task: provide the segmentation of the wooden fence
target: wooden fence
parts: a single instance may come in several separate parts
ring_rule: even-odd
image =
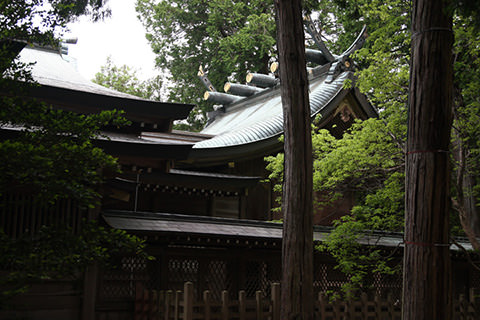
[[[230,300],[228,291],[223,291],[221,295],[221,301],[212,301],[210,290],[204,291],[201,301],[195,301],[193,284],[190,281],[184,284],[184,291],[153,291],[143,290],[137,286],[137,292],[135,306],[135,320],[194,320],[237,319],[241,320],[256,319],[279,319],[279,309],[280,293],[278,284],[272,284],[272,299],[264,299],[262,291],[257,291],[255,295],[255,299],[247,299],[245,291],[239,291],[238,300]]]
[[[280,320],[280,286],[276,283],[272,284],[271,298],[264,298],[264,294],[260,291],[256,292],[255,299],[247,299],[244,291],[240,291],[237,299],[231,300],[227,291],[222,292],[221,301],[213,301],[209,291],[204,291],[202,299],[198,302],[194,298],[194,289],[191,281],[184,284],[184,291],[155,291],[143,290],[142,286],[137,287],[135,306],[135,320]],[[370,320],[390,320],[401,319],[401,301],[395,301],[391,297],[383,298],[376,296],[370,300],[365,292],[359,299],[351,301],[331,301],[322,294],[319,294],[315,302],[315,319],[328,320],[345,320],[349,319]],[[473,298],[469,299],[462,295],[454,304],[454,319],[463,320],[476,320],[480,314],[476,312]]]
[[[51,320],[68,319],[80,319],[79,315],[82,309],[82,292],[78,287],[77,281],[61,280],[46,280],[29,283],[28,291],[1,302],[5,303],[0,306],[0,319],[47,319]],[[7,287],[0,287],[0,291],[10,289]],[[4,273],[0,273],[0,277],[4,276]]]

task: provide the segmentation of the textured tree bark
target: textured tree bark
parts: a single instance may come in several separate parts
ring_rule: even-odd
[[[480,250],[480,242],[476,239],[480,237],[480,211],[477,202],[473,193],[473,189],[475,184],[474,178],[471,174],[467,172],[464,176],[463,186],[464,190],[463,207],[465,208],[465,212],[464,216],[461,216],[461,222],[465,230],[469,230],[465,232],[469,238],[471,243],[475,250]]]
[[[284,121],[285,145],[285,166],[283,200],[283,220],[282,269],[283,273],[281,287],[281,319],[299,319],[306,320],[313,319],[313,219],[312,196],[312,151],[310,113],[307,76],[305,60],[305,49],[301,5],[301,0],[274,0],[277,13],[277,43],[279,55],[280,76]]]
[[[463,141],[458,137],[455,138],[452,150],[454,158],[457,164],[456,172],[456,179],[454,179],[455,187],[457,191],[457,197],[452,199],[452,207],[458,212],[461,225],[474,250],[480,250],[480,242],[476,239],[480,236],[478,221],[478,209],[476,205],[475,197],[472,192],[473,184],[474,186],[473,178],[468,171],[465,150],[464,151]],[[456,116],[454,111],[454,120]]]
[[[403,319],[452,319],[451,284],[451,269],[449,247],[449,216],[450,200],[449,195],[450,177],[448,148],[450,140],[452,104],[453,102],[452,19],[447,10],[447,1],[431,0],[414,0],[412,19],[412,55],[409,106],[409,118],[406,163],[406,210],[403,297]]]

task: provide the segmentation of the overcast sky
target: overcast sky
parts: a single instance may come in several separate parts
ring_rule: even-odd
[[[156,74],[156,70],[154,70],[154,55],[145,37],[145,31],[141,23],[137,18],[135,7],[135,0],[109,0],[108,4],[111,9],[112,13],[111,17],[101,22],[93,23],[83,17],[77,22],[69,25],[70,32],[67,36],[78,37],[77,44],[69,45],[69,55],[77,60],[78,71],[88,79],[94,78],[95,73],[99,72],[101,66],[105,64],[107,58],[110,54],[115,65],[120,66],[125,64],[138,70],[139,78],[146,79]]]

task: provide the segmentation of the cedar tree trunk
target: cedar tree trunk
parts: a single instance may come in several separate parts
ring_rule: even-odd
[[[449,211],[450,205],[449,188],[450,184],[449,151],[453,97],[452,18],[447,9],[447,0],[413,0],[412,29],[412,53],[409,107],[407,152],[406,159],[406,206],[403,299],[403,319],[416,320],[451,319],[452,313],[451,288],[451,268],[449,248]]]
[[[280,78],[284,120],[285,150],[285,168],[283,192],[283,220],[282,269],[281,298],[281,320],[296,319],[308,320],[313,319],[313,242],[312,165],[312,154],[311,127],[307,77],[305,59],[305,49],[301,5],[301,0],[274,0],[277,13],[277,43],[279,55]]]

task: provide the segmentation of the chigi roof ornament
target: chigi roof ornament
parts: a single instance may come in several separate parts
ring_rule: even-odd
[[[325,64],[323,61],[331,64],[326,81],[327,83],[331,83],[342,71],[353,70],[354,63],[349,56],[357,50],[361,48],[365,42],[367,35],[366,30],[366,26],[364,25],[359,35],[350,47],[345,52],[338,56],[334,56],[328,49],[321,38],[320,34],[317,32],[316,28],[309,15],[304,17],[304,24],[307,31],[311,36],[314,42],[320,50],[306,49],[306,59],[311,62],[317,63],[321,65]]]
[[[203,66],[199,66],[198,76],[202,82],[208,90],[204,94],[204,100],[222,104],[223,105],[230,104],[242,98],[242,97],[235,95],[225,93],[217,92],[217,91],[208,78],[206,74],[203,70]]]
[[[274,76],[270,75],[255,73],[248,73],[246,77],[246,82],[257,86],[263,88],[273,87],[279,83],[279,79]]]
[[[205,72],[204,71],[202,66],[199,66],[198,76],[201,81],[204,85],[209,91],[215,92],[217,91],[213,85],[208,78]]]
[[[327,62],[331,62],[335,61],[335,58],[330,52],[325,45],[320,35],[317,31],[315,26],[312,20],[311,19],[310,15],[306,15],[304,18],[304,24],[306,28],[308,33],[311,35],[313,40],[322,53],[322,55]]]
[[[326,46],[316,28],[309,15],[304,17],[304,25],[307,31],[311,36],[319,50],[306,48],[305,52],[306,60],[320,66],[313,68],[309,68],[309,73],[316,77],[320,75],[327,75],[325,82],[332,83],[343,71],[353,71],[355,65],[349,56],[363,46],[367,35],[365,25],[359,35],[351,46],[344,52],[340,55],[333,55]],[[253,96],[268,89],[277,87],[280,82],[277,73],[278,67],[278,63],[274,62],[271,67],[271,74],[248,73],[246,77],[247,84],[225,83],[224,88],[225,93],[221,93],[216,90],[209,80],[202,67],[200,66],[198,74],[199,78],[208,90],[204,95],[205,100],[221,104],[225,106],[236,102],[241,99]]]
[[[224,86],[224,90],[226,93],[230,93],[235,95],[244,96],[246,97],[251,96],[259,92],[263,91],[263,89],[254,86],[241,84],[227,82]]]

